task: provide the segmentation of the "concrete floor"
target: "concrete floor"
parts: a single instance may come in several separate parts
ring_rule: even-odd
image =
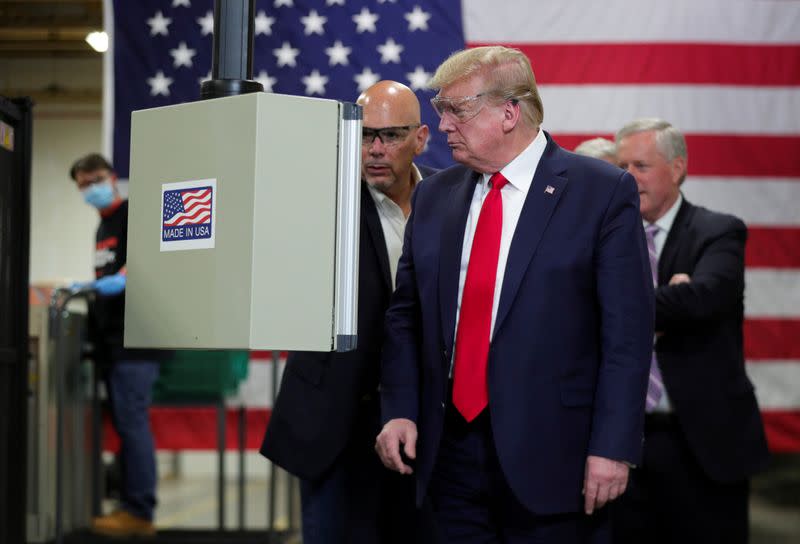
[[[216,529],[218,516],[216,481],[213,468],[216,462],[212,454],[195,455],[176,464],[175,458],[160,456],[159,505],[155,524],[162,530],[189,529]],[[775,456],[769,469],[753,480],[751,500],[751,544],[796,544],[800,542],[800,455]],[[269,508],[268,464],[256,454],[247,454],[246,463],[244,528],[250,530],[263,530],[268,528]],[[296,489],[292,492],[293,508],[288,507],[291,486],[297,484],[285,473],[278,470],[276,492],[275,529],[285,530],[299,527],[299,494]],[[225,529],[239,530],[239,490],[236,480],[236,459],[229,455],[227,470]],[[298,533],[290,542],[301,543]]]

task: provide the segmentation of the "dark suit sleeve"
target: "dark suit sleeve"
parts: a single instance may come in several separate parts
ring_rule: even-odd
[[[601,359],[598,376],[589,454],[638,464],[641,453],[643,418],[653,334],[654,310],[653,293],[648,254],[639,211],[638,193],[632,177],[625,172],[619,180],[606,212],[601,230],[596,256],[597,293],[601,320]]]
[[[656,289],[656,330],[662,331],[674,326],[684,326],[689,323],[713,320],[736,309],[740,303],[744,284],[744,253],[747,234],[746,226],[738,219],[728,216],[716,215],[714,219],[716,223],[715,228],[706,228],[709,233],[702,240],[686,241],[681,242],[700,244],[693,270],[673,270],[672,274],[683,273],[690,274],[691,282],[672,286],[662,285]]]
[[[382,419],[384,423],[392,419],[401,418],[417,421],[419,392],[419,347],[420,311],[415,272],[412,240],[417,207],[416,202],[423,186],[419,186],[412,196],[412,211],[405,227],[403,250],[398,265],[395,290],[385,320],[385,335],[382,358],[380,391],[381,395]]]

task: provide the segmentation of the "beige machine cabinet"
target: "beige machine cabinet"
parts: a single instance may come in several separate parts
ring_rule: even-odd
[[[125,329],[126,347],[343,351],[356,346],[358,245],[359,235],[361,107],[345,102],[265,93],[255,93],[133,112],[132,122]]]

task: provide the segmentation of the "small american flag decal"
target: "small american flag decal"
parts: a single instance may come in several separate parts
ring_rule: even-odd
[[[216,180],[199,180],[166,184],[162,184],[161,229],[161,251],[213,248],[215,236]]]

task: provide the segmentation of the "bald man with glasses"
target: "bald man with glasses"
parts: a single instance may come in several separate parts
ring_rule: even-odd
[[[383,320],[393,288],[397,264],[402,248],[405,224],[411,210],[411,195],[420,180],[433,170],[412,163],[423,150],[428,137],[428,127],[420,123],[420,105],[413,91],[398,82],[382,81],[367,89],[357,100],[363,108],[361,210],[359,269],[358,346],[355,351],[343,353],[294,352],[289,354],[283,379],[261,450],[262,454],[301,479],[303,544],[398,543],[428,543],[432,531],[424,514],[415,508],[413,482],[383,467],[373,448],[375,437],[380,429],[378,381],[383,335]]]
[[[606,504],[624,492],[630,465],[640,463],[645,399],[653,334],[653,292],[647,250],[634,177],[615,166],[562,150],[542,128],[543,108],[529,60],[518,50],[496,46],[475,48],[455,53],[438,68],[431,85],[440,92],[432,101],[454,159],[460,164],[433,175],[415,190],[397,275],[397,286],[387,313],[381,382],[383,428],[375,445],[387,468],[416,477],[418,501],[428,496],[444,542],[595,544],[611,541]]]

